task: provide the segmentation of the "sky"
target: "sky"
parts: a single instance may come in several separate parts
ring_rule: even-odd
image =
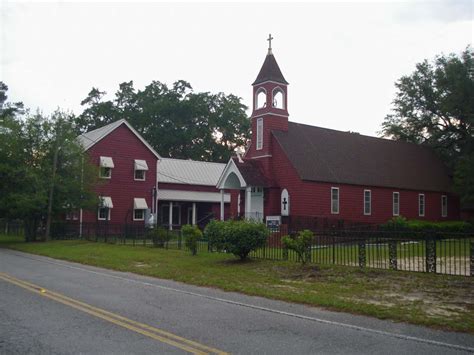
[[[234,94],[242,98],[245,105],[252,107],[252,83],[256,78],[267,52],[269,32],[273,37],[273,53],[289,85],[288,106],[291,121],[375,136],[380,130],[384,117],[389,113],[396,91],[394,83],[401,77],[413,72],[417,63],[440,54],[459,53],[473,42],[473,2],[469,1],[320,2],[287,3],[262,2],[220,3],[106,2],[12,2],[1,0],[0,5],[0,80],[9,86],[9,101],[21,101],[34,112],[38,108],[47,115],[58,108],[80,114],[84,108],[79,104],[94,87],[106,92],[111,100],[120,83],[132,80],[136,89],[142,89],[153,80],[169,84],[181,79],[190,82],[195,92],[204,92]]]

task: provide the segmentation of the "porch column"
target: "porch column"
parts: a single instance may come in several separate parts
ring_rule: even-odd
[[[173,229],[172,225],[173,217],[173,202],[170,202],[169,205],[169,230],[172,230]]]
[[[245,206],[245,211],[246,219],[250,219],[251,217],[251,187],[246,187],[246,191]]]
[[[195,225],[196,225],[196,204],[197,203],[193,202],[192,207],[192,224]]]
[[[220,208],[220,220],[224,221],[224,189],[221,189],[220,191],[221,195]]]

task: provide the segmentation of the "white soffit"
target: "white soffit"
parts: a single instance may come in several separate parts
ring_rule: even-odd
[[[105,196],[101,196],[100,198],[102,202],[100,207],[113,208],[113,205],[111,197]]]
[[[158,189],[158,200],[171,201],[201,202],[220,203],[221,199],[221,194],[218,192],[210,192],[192,191],[172,190],[168,190]],[[230,203],[230,194],[226,193],[224,196],[224,203]]]
[[[110,157],[100,156],[100,167],[109,168],[114,168],[114,166],[113,159]]]
[[[148,209],[148,206],[146,201],[145,198],[134,198],[134,209]]]
[[[159,183],[168,183],[181,184],[198,185],[211,186],[215,187],[226,165],[227,164],[198,161],[166,158],[159,159],[158,171],[157,174]]]
[[[143,170],[148,171],[149,169],[146,161],[144,160],[140,160],[136,159],[135,161],[134,159],[134,169],[137,170]]]

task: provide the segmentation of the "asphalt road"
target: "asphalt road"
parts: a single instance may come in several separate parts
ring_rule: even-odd
[[[474,336],[460,333],[443,332],[416,326],[328,311],[310,307],[187,285],[174,282],[96,268],[8,250],[0,249],[0,354],[7,354],[100,354],[191,353],[294,354],[455,354],[474,353]]]

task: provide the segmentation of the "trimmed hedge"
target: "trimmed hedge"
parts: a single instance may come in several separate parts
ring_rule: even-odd
[[[265,225],[261,223],[249,221],[236,221],[232,220],[226,221],[220,221],[212,220],[206,227],[204,231],[204,236],[208,241],[211,248],[218,251],[224,251],[229,252],[237,256],[242,260],[247,259],[250,252],[257,249],[265,246],[269,232]]]
[[[446,232],[461,233],[465,232],[474,231],[473,225],[467,222],[463,221],[450,221],[436,222],[421,220],[408,220],[401,216],[393,218],[386,223],[381,225],[381,228],[387,230],[403,230],[421,232],[425,231]]]

